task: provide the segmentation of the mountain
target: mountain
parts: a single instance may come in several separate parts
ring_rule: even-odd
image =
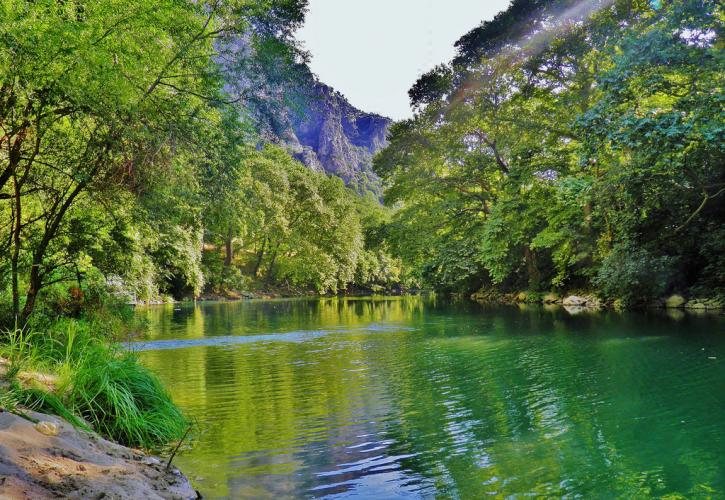
[[[322,171],[339,177],[347,184],[361,192],[369,191],[380,195],[380,180],[372,170],[372,159],[375,154],[387,145],[387,132],[393,120],[376,114],[363,112],[351,105],[341,93],[322,83],[314,82],[306,93],[308,97],[294,110],[290,109],[286,120],[287,126],[277,132],[280,141],[287,146],[293,156],[313,170]]]
[[[278,30],[272,30],[271,35],[263,30],[254,35],[234,36],[218,45],[218,59],[225,81],[225,92],[233,99],[243,104],[244,112],[253,121],[262,141],[278,143],[286,147],[293,156],[311,169],[340,177],[348,185],[360,192],[372,192],[380,196],[381,181],[372,171],[372,157],[387,144],[387,132],[393,120],[376,114],[363,112],[351,105],[341,93],[320,82],[309,68],[305,54],[299,51],[294,41],[278,38]]]

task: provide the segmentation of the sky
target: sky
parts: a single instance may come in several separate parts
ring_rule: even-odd
[[[453,43],[470,30],[508,6],[510,0],[310,0],[307,18],[304,26],[297,34],[297,38],[311,54],[311,69],[322,81],[344,94],[353,105],[366,112],[374,112],[398,120],[412,116],[407,92],[419,76],[441,63],[450,61],[455,53]]]

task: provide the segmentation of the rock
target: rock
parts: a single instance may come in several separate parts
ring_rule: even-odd
[[[704,316],[710,314],[707,309],[703,308],[686,308],[688,309],[684,309],[691,315],[697,315]]]
[[[722,309],[723,307],[723,302],[721,299],[717,298],[711,298],[706,300],[705,299],[704,303],[707,309]]]
[[[669,297],[665,300],[665,307],[670,308],[679,308],[684,306],[686,302],[687,302],[685,298],[680,295],[675,294]]]
[[[76,429],[58,417],[27,411],[27,416],[37,420],[37,424],[9,412],[0,412],[0,440],[2,451],[0,455],[0,499],[26,498],[39,499],[68,498],[98,498],[159,500],[166,499],[194,499],[199,497],[188,480],[175,469],[166,472],[165,464],[160,462],[147,465],[141,461],[125,458],[137,455],[138,451],[129,449],[101,438],[91,439],[91,434]]]
[[[56,436],[59,434],[59,430],[58,425],[52,422],[46,421],[41,421],[35,424],[35,429],[39,432],[47,436]]]
[[[587,298],[578,296],[569,296],[564,298],[562,302],[564,306],[575,307],[585,307],[588,301]]]
[[[516,295],[509,296],[490,289],[484,288],[476,292],[471,295],[471,299],[482,304],[497,304],[516,303]]]
[[[544,304],[555,304],[560,302],[561,298],[558,294],[554,293],[549,293],[545,295],[544,296],[542,300]]]
[[[685,308],[688,309],[699,310],[703,310],[707,309],[707,306],[702,301],[696,300],[691,300],[685,304]]]
[[[529,295],[527,292],[520,292],[517,296],[517,301],[523,303],[524,303],[528,301]]]
[[[586,305],[588,308],[599,309],[602,307],[602,303],[601,303],[600,299],[594,296],[587,296],[585,297],[584,297],[586,301]]]
[[[281,121],[286,121],[286,130],[276,133],[297,159],[311,169],[340,177],[347,183],[357,180],[373,179],[379,185],[380,181],[372,170],[372,159],[375,154],[387,145],[387,133],[392,121],[385,117],[372,113],[362,112],[350,104],[343,95],[323,83],[314,83],[307,89],[314,98],[308,100],[303,113],[289,112],[286,117],[280,116]]]

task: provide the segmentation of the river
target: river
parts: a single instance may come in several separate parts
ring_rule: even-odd
[[[148,338],[132,344],[144,363],[162,379],[176,401],[196,424],[191,444],[174,460],[206,498],[481,498],[487,496],[643,497],[650,496],[725,497],[725,316],[685,314],[679,311],[623,314],[611,312],[570,314],[559,308],[485,307],[477,304],[422,297],[380,297],[186,304],[138,308],[136,314],[149,323]]]

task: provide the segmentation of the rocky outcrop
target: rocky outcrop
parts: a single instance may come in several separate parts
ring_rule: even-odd
[[[278,61],[282,66],[268,65],[267,55],[258,53],[251,35],[244,35],[223,40],[217,47],[220,55],[217,60],[224,76],[224,90],[230,97],[243,103],[245,110],[244,120],[251,118],[262,142],[271,142],[285,146],[294,157],[313,170],[337,176],[359,191],[370,191],[381,195],[381,182],[372,169],[372,157],[387,144],[387,131],[393,120],[376,114],[363,112],[351,105],[341,93],[320,82],[305,63],[289,66],[287,61]]]
[[[166,465],[157,458],[116,444],[89,433],[78,430],[60,418],[28,411],[27,419],[0,409],[0,498],[17,499],[73,498],[156,499],[195,499],[199,496],[185,477],[174,466],[166,471]]]
[[[370,191],[380,193],[380,180],[372,170],[372,160],[374,155],[387,145],[387,132],[392,121],[382,116],[361,111],[351,105],[343,95],[326,85],[314,82],[312,90],[305,92],[306,96],[299,105],[299,109],[289,110],[286,127],[276,132],[278,138],[296,158],[311,169],[340,177],[346,184],[351,185],[361,191]]]

